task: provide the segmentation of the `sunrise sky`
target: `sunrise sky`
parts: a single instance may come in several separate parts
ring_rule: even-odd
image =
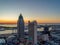
[[[28,20],[37,20],[37,22],[42,23],[60,23],[60,0],[0,0],[0,23],[16,23],[18,19],[20,13],[22,13],[23,16],[26,23]]]

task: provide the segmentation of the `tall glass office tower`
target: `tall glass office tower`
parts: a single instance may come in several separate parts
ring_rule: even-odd
[[[18,39],[19,37],[22,41],[24,38],[24,22],[22,14],[21,13],[18,19],[17,26],[17,33]]]

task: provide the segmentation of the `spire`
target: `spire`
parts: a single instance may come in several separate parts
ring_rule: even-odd
[[[22,14],[20,12],[20,14],[19,18],[23,18]]]

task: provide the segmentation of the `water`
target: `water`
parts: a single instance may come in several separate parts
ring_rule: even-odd
[[[17,33],[17,30],[12,30],[14,29],[10,30],[6,30],[0,31],[0,34],[6,34]],[[0,24],[0,26],[11,27],[17,27],[17,24]],[[43,31],[43,28],[39,28],[36,30],[40,31]],[[60,24],[46,24],[49,25],[60,25]],[[59,34],[58,34],[56,34],[57,32],[55,31],[55,34],[57,35],[58,35],[60,36]],[[37,24],[40,25],[46,25],[44,24]],[[25,27],[27,25],[26,23]],[[50,30],[52,29],[50,28],[49,28]],[[25,31],[27,31],[26,29]],[[59,31],[58,30],[59,33],[60,33]],[[54,32],[53,31],[53,33],[54,33]]]
[[[53,40],[49,43],[53,43],[53,45],[59,45],[58,42],[60,42],[60,30],[55,31],[51,32],[51,33],[53,37]],[[0,31],[0,34],[8,34],[17,33],[17,30],[3,30],[5,31]],[[11,25],[13,24],[0,24],[0,26],[12,27],[17,27],[17,25],[15,24]],[[36,30],[40,31],[43,31],[43,28],[39,28]],[[52,24],[54,25],[60,25],[60,24]],[[45,24],[41,24],[39,25],[43,25]],[[50,25],[51,25],[51,24],[47,24]],[[50,30],[51,30],[51,29],[50,28]],[[27,30],[26,29],[26,31],[27,31]]]
[[[1,32],[0,30],[0,34],[6,34],[17,33],[17,30],[2,30]],[[0,24],[0,26],[11,27],[17,27],[17,25],[15,24]],[[43,31],[43,28],[39,29],[41,28],[37,29],[39,31]],[[25,31],[27,31],[26,29]]]
[[[2,30],[1,32],[0,30],[0,34],[7,34],[16,33],[16,30]],[[17,25],[15,24],[0,24],[0,26],[11,27],[17,27]]]

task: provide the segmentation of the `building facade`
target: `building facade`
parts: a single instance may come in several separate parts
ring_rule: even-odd
[[[17,36],[20,40],[22,43],[24,39],[24,22],[22,14],[21,13],[18,19],[17,26]]]
[[[30,22],[29,20],[28,24],[28,28],[29,34],[29,45],[37,45],[37,22],[36,21]]]

